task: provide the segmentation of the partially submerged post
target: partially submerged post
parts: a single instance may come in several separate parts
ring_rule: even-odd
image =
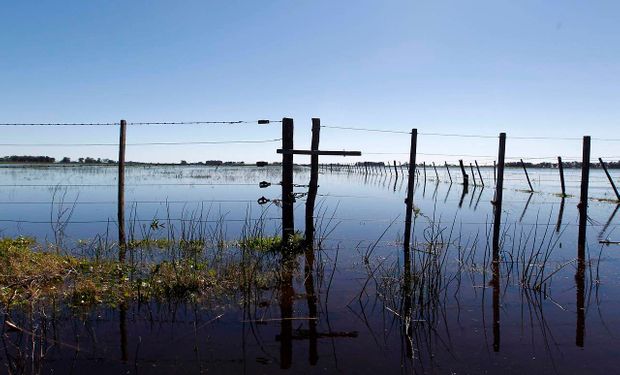
[[[449,167],[447,161],[445,161],[445,165],[449,178],[449,179],[452,184],[452,179]]]
[[[499,138],[498,164],[497,167],[497,179],[495,193],[495,197],[493,203],[494,207],[493,238],[492,248],[494,257],[499,254],[499,243],[501,219],[503,192],[505,157],[506,133],[500,133]]]
[[[293,139],[294,135],[294,126],[293,119],[289,118],[283,118],[282,123],[282,198],[282,244],[286,247],[290,240],[294,232],[293,179],[293,155],[291,151],[294,149]]]
[[[562,159],[559,155],[558,158],[558,167],[560,176],[560,180],[562,193],[561,193],[563,198],[566,197],[566,193],[565,182],[563,166]]]
[[[463,178],[463,184],[464,186],[468,186],[468,176],[465,170],[464,164],[463,163],[463,159],[459,160],[459,163]]]
[[[534,190],[531,183],[526,167],[524,162],[523,159],[520,159],[520,162],[525,174],[530,190],[530,192],[534,192]]]
[[[577,312],[576,335],[576,344],[579,348],[584,346],[585,316],[585,252],[586,242],[587,220],[588,187],[589,183],[590,155],[590,146],[591,140],[590,136],[583,136],[582,162],[581,185],[579,209],[578,251],[577,258],[577,269],[575,277],[576,283],[576,298]]]
[[[475,163],[478,173],[481,183],[481,185],[484,187],[485,186],[482,176],[479,166],[477,162],[477,160],[475,160]]]
[[[426,168],[425,162],[423,162],[423,166],[424,178],[424,184],[426,184],[427,177]]]
[[[306,234],[305,232],[306,246],[311,247],[313,246],[314,238],[314,209],[318,188],[318,169],[319,155],[314,153],[311,157],[311,169],[309,186],[306,204],[305,226]],[[312,118],[312,127],[311,150],[314,151],[319,151],[320,129],[320,118]]]
[[[470,169],[472,174],[472,178],[473,180],[474,186],[477,186],[476,177],[475,179],[475,174],[472,163],[470,163]]]
[[[121,120],[120,123],[119,146],[118,175],[118,205],[117,209],[119,252],[119,262],[124,263],[126,256],[126,245],[125,222],[125,193],[124,189],[125,185],[125,160],[126,138],[126,120]]]
[[[599,157],[599,161],[611,185],[615,193],[617,202],[618,201],[620,201],[620,194],[605,164],[602,159],[602,158]]]
[[[438,173],[436,166],[434,162],[432,162],[433,167],[435,172],[436,177],[436,181],[438,182],[440,181]]]
[[[416,163],[417,141],[417,129],[412,129],[411,134],[411,141],[410,152],[407,195],[405,201],[406,205],[405,226],[405,249],[409,249],[410,243],[413,207],[414,182],[416,171]]]
[[[395,174],[398,179],[398,171],[396,162],[394,159],[393,163]]]

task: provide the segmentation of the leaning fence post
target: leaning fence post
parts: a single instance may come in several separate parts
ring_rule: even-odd
[[[445,165],[449,178],[449,179],[452,184],[452,179],[449,167],[447,161],[445,161]]]
[[[475,160],[475,163],[478,173],[481,183],[481,185],[484,187],[485,186],[481,172],[479,166],[477,162],[477,160]]]
[[[294,149],[293,144],[294,128],[293,119],[289,118],[283,118],[282,123],[282,209],[282,242],[283,246],[287,246],[291,237],[294,232],[293,199],[293,157],[292,150]]]
[[[524,171],[528,184],[530,188],[530,192],[534,192],[534,190],[531,183],[526,167],[524,162],[523,159],[520,159],[521,165]]]
[[[558,157],[558,167],[560,176],[560,180],[562,192],[562,197],[566,197],[566,193],[565,182],[563,166],[562,159],[559,155]]]
[[[117,210],[119,250],[119,262],[123,263],[125,261],[126,253],[125,215],[125,193],[124,189],[125,185],[125,160],[126,138],[126,120],[121,120],[120,123],[119,146],[118,175],[118,205]]]
[[[436,178],[436,182],[440,182],[439,175],[436,167],[435,162],[432,162],[433,167],[435,172]]]
[[[470,163],[470,169],[472,174],[472,178],[473,180],[474,186],[477,186],[476,177],[475,179],[475,174],[472,163]]]
[[[408,177],[407,196],[405,201],[406,205],[405,235],[405,248],[409,248],[410,243],[411,231],[411,225],[413,209],[414,182],[416,171],[416,163],[417,141],[417,129],[412,129],[411,134],[411,144],[410,149],[409,170]]]
[[[617,200],[620,201],[620,194],[617,189],[613,180],[605,164],[602,159],[602,158],[599,157],[599,161],[611,185],[615,193],[616,197]]]
[[[500,133],[499,138],[499,145],[496,183],[495,196],[493,203],[494,205],[494,216],[493,239],[493,246],[492,246],[494,257],[499,254],[499,243],[502,207],[504,174],[505,160],[506,133]]]
[[[461,160],[460,158],[459,163],[463,178],[463,184],[464,186],[468,186],[468,176],[465,169],[462,158]]]

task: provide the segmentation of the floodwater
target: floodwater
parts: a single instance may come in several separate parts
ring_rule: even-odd
[[[620,347],[620,247],[600,241],[620,241],[620,215],[610,186],[602,170],[591,170],[585,254],[578,254],[580,170],[565,169],[568,198],[561,199],[557,169],[529,169],[535,193],[525,192],[529,188],[522,169],[506,169],[499,258],[493,263],[491,244],[493,213],[493,169],[482,167],[483,187],[477,174],[465,193],[458,168],[451,169],[452,184],[445,169],[421,171],[416,182],[414,198],[415,215],[411,250],[404,248],[406,179],[392,171],[333,169],[321,168],[315,215],[316,233],[314,259],[301,255],[293,262],[273,258],[271,266],[281,268],[281,278],[275,287],[252,291],[252,297],[199,304],[180,301],[153,302],[83,311],[60,309],[57,316],[41,318],[34,327],[54,331],[45,335],[3,332],[2,372],[73,373],[245,373],[249,374],[296,373],[377,373],[454,374],[511,373],[616,374]],[[207,234],[226,240],[238,239],[243,228],[258,222],[268,236],[281,232],[280,168],[171,166],[127,167],[126,206],[130,236],[155,235],[184,230],[184,223],[198,222]],[[79,256],[92,256],[88,248],[79,245],[98,235],[114,242],[116,234],[116,169],[112,167],[37,167],[3,166],[0,170],[0,228],[3,236],[33,236],[41,243],[59,244]],[[304,232],[305,197],[300,194],[295,205],[295,229]],[[308,168],[296,167],[295,184],[308,184]],[[261,206],[256,201],[263,196],[270,201]],[[27,312],[13,318],[28,321]],[[619,172],[612,170],[616,183],[620,183]],[[307,192],[306,186],[297,186],[295,192]],[[260,189],[260,181],[273,183]]]

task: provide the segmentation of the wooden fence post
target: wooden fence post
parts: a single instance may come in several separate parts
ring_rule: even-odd
[[[470,169],[472,174],[472,178],[473,180],[474,186],[477,186],[476,177],[475,179],[475,174],[472,163],[470,163]]]
[[[447,161],[445,161],[445,165],[449,178],[449,179],[452,184],[452,179],[449,167]]]
[[[605,164],[602,159],[603,158],[599,158],[599,161],[615,193],[616,197],[617,200],[620,201],[620,194],[617,189],[613,180]]]
[[[590,136],[583,136],[581,186],[579,209],[578,252],[577,261],[577,269],[575,277],[576,283],[576,297],[577,313],[576,336],[576,345],[583,348],[584,342],[585,320],[585,254],[586,242],[587,224],[588,189],[589,185],[590,156],[590,148],[591,140]]]
[[[394,160],[393,162],[395,174],[398,179],[398,171],[396,161]]]
[[[563,198],[566,197],[566,193],[565,182],[563,166],[562,159],[559,155],[558,158],[558,166],[560,177],[561,188],[562,192],[562,196]]]
[[[440,182],[439,176],[438,173],[436,166],[434,162],[432,162],[433,167],[435,172],[436,178],[436,182]]]
[[[495,197],[493,202],[494,206],[494,216],[493,239],[492,247],[494,256],[499,254],[499,248],[501,218],[503,195],[504,169],[505,165],[505,157],[506,137],[506,133],[500,133],[499,138],[498,165],[497,163],[497,179],[496,184]]]
[[[478,173],[481,183],[481,185],[484,187],[485,186],[478,163],[477,164],[477,160],[475,160],[475,163]]]
[[[283,247],[287,246],[291,237],[294,233],[294,215],[293,211],[294,207],[293,196],[293,154],[286,152],[294,149],[293,139],[294,135],[294,126],[293,119],[289,118],[283,118],[282,123],[282,148],[283,152],[282,157],[282,200],[282,241]]]
[[[459,163],[461,170],[463,178],[463,184],[464,186],[468,186],[468,176],[465,169],[462,158],[460,161],[459,159]]]
[[[314,209],[318,188],[318,167],[319,155],[317,154],[311,156],[311,169],[308,193],[306,204],[305,227],[306,231],[305,236],[306,242],[306,246],[311,248],[313,246],[314,238]],[[320,118],[312,118],[312,127],[311,150],[314,151],[319,151],[320,129]]]
[[[127,248],[125,228],[125,162],[126,140],[126,120],[120,120],[119,147],[118,174],[118,203],[117,211],[119,246],[119,262],[124,263],[125,261]]]
[[[530,192],[534,192],[534,190],[531,183],[526,167],[524,162],[523,159],[520,159],[521,165],[523,169],[530,189]]]
[[[423,162],[423,166],[424,178],[424,184],[426,184],[427,177],[426,168],[425,162]]]
[[[406,206],[405,235],[405,239],[404,247],[409,250],[411,233],[411,226],[413,210],[414,181],[416,173],[416,164],[417,142],[417,129],[412,129],[411,134],[411,141],[410,152],[407,195],[405,200]]]

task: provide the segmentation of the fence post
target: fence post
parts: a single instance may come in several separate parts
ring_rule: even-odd
[[[282,217],[282,243],[285,248],[288,244],[290,239],[294,232],[293,195],[293,154],[287,152],[294,149],[293,141],[294,131],[294,126],[293,119],[289,118],[283,118],[282,123],[282,148],[283,152],[282,157]]]
[[[585,320],[585,300],[584,296],[585,288],[585,250],[586,244],[588,193],[590,161],[590,148],[591,140],[590,136],[583,136],[582,164],[581,187],[579,209],[578,253],[577,258],[577,269],[575,277],[576,283],[577,325],[576,323],[576,345],[583,348],[584,342]]]
[[[394,160],[393,162],[395,174],[398,179],[398,171],[396,161]]]
[[[439,182],[440,182],[439,176],[438,173],[436,166],[434,162],[432,162],[433,167],[436,175],[436,181]]]
[[[426,168],[425,162],[423,162],[423,166],[424,178],[424,184],[426,184],[427,177]]]
[[[306,242],[306,246],[311,248],[313,246],[314,232],[314,209],[318,187],[318,167],[319,155],[311,155],[311,168],[308,196],[306,203],[306,216],[305,214],[306,223],[305,227],[306,231],[305,236]],[[320,118],[312,118],[312,127],[311,150],[314,151],[319,151],[320,129]]]
[[[452,179],[449,167],[447,161],[445,161],[445,165],[449,178],[449,179],[452,184]]]
[[[475,160],[475,163],[478,173],[481,183],[481,185],[484,187],[485,186],[478,163],[477,164],[477,160]]]
[[[417,141],[417,129],[412,129],[411,134],[411,140],[410,153],[409,166],[408,181],[407,192],[407,196],[405,200],[406,206],[405,235],[405,241],[404,245],[406,249],[409,249],[410,244],[411,230],[411,225],[413,208],[414,183],[416,172],[416,163]]]
[[[531,183],[526,167],[524,162],[523,159],[520,159],[521,164],[525,174],[530,190],[530,192],[534,192],[534,190]]]
[[[475,179],[475,174],[472,163],[470,163],[470,169],[472,173],[472,177],[474,185],[475,186],[477,186],[476,177]]]
[[[599,161],[615,193],[616,197],[617,200],[620,201],[620,194],[617,189],[613,180],[605,164],[602,159],[602,158],[599,157]]]
[[[558,166],[560,177],[561,186],[562,192],[562,196],[563,198],[566,197],[565,182],[563,166],[562,159],[559,155],[558,157]]]
[[[459,163],[463,177],[463,184],[464,186],[468,186],[468,176],[465,170],[465,169],[462,158],[461,160],[460,158]]]
[[[118,174],[118,203],[117,211],[119,246],[119,262],[124,263],[126,256],[126,244],[125,221],[125,161],[126,139],[126,120],[120,120],[119,147]]]
[[[496,185],[495,196],[493,203],[494,205],[494,216],[493,239],[492,247],[494,256],[499,255],[499,243],[502,207],[504,174],[505,160],[506,133],[500,133],[499,138],[499,144]]]

